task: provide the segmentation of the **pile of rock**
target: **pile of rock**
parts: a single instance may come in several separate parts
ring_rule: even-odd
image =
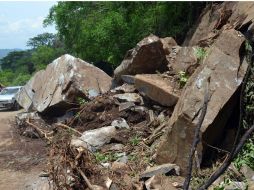
[[[132,49],[127,52],[123,61],[115,70],[113,79],[99,69],[81,60],[68,55],[64,55],[48,65],[45,71],[38,72],[25,86],[18,101],[28,111],[33,110],[45,115],[51,114],[57,116],[65,114],[78,103],[78,96],[86,101],[79,112],[62,123],[69,124],[83,134],[79,137],[73,137],[70,144],[79,151],[80,147],[94,153],[100,151],[117,153],[116,159],[100,163],[111,170],[119,177],[130,178],[131,166],[138,167],[137,163],[129,162],[133,152],[141,150],[133,146],[138,144],[146,150],[145,156],[150,156],[149,160],[163,165],[150,167],[148,163],[142,165],[140,179],[148,189],[152,187],[158,187],[157,180],[164,181],[160,186],[172,186],[173,189],[181,186],[182,180],[168,181],[161,176],[170,173],[176,175],[185,175],[188,164],[189,153],[194,139],[194,131],[197,126],[204,100],[205,95],[209,96],[207,111],[201,129],[201,140],[196,153],[195,166],[199,168],[205,157],[211,154],[210,146],[219,146],[218,142],[233,144],[233,139],[229,138],[229,130],[234,133],[238,123],[237,112],[239,94],[241,85],[247,70],[247,60],[240,55],[245,39],[241,32],[252,20],[250,9],[237,3],[228,2],[218,5],[220,10],[226,12],[216,21],[205,30],[202,29],[208,25],[208,15],[218,13],[217,8],[213,13],[211,9],[205,13],[197,30],[185,43],[188,47],[180,47],[172,37],[162,38],[151,35],[142,40]],[[241,11],[248,9],[248,16],[242,18],[238,17]],[[209,33],[210,37],[203,39],[202,31]],[[238,10],[237,14],[231,10]],[[216,28],[218,33],[213,33]],[[139,158],[140,163],[143,158]]]

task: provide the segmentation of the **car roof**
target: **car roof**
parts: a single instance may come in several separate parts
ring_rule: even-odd
[[[22,86],[14,86],[10,87],[5,87],[5,89],[13,89],[22,88]]]

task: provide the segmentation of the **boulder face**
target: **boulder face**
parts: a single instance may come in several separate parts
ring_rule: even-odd
[[[180,166],[184,176],[188,163],[188,158],[192,143],[193,143],[194,133],[203,104],[206,88],[210,93],[210,99],[208,103],[207,112],[201,128],[201,134],[202,142],[212,145],[222,137],[223,131],[232,111],[237,103],[238,91],[247,69],[247,62],[244,60],[240,60],[239,53],[240,48],[244,41],[243,35],[232,28],[231,30],[226,30],[220,35],[211,48],[204,62],[192,75],[184,88],[168,124],[168,130],[159,145],[156,159],[158,163],[174,163]],[[201,144],[201,142],[197,150],[199,161],[201,162],[206,147]]]
[[[205,46],[209,45],[213,42],[215,38],[217,38],[221,31],[227,28],[235,29],[241,31],[241,29],[251,24],[254,20],[254,2],[233,2],[227,1],[229,2],[224,2],[220,4],[214,4],[210,7],[208,7],[204,10],[203,15],[198,22],[194,32],[189,34],[186,38],[183,44],[185,46],[192,46],[196,45]]]
[[[177,46],[177,44],[175,40],[173,39],[175,38],[169,37],[164,37],[166,38],[161,38],[161,43],[162,41],[164,51],[166,55],[169,55],[173,46]]]
[[[114,73],[114,77],[117,82],[121,82],[121,75],[131,75],[147,73],[155,73],[156,70],[163,71],[161,70],[166,70],[167,64],[166,56],[163,47],[163,43],[161,41],[158,37],[154,35],[150,35],[139,42],[135,48],[130,50],[126,53],[125,57],[121,64],[115,69]],[[169,46],[168,43],[167,46]]]
[[[135,76],[135,88],[141,93],[147,96],[151,99],[160,104],[164,106],[173,106],[177,103],[180,92],[175,88],[174,87],[174,83],[168,80],[163,78],[156,74],[145,74],[141,75],[141,74]]]
[[[57,110],[64,113],[77,98],[77,97],[81,97],[86,99],[90,99],[93,97],[106,92],[110,89],[111,85],[111,79],[108,75],[98,68],[80,59],[74,57],[70,55],[66,54],[55,60],[50,64],[47,67],[44,71],[39,71],[25,86],[22,91],[18,100],[21,106],[28,110],[34,109],[39,112],[53,112],[54,108],[62,108]]]
[[[189,75],[191,75],[195,70],[198,66],[198,60],[196,54],[197,49],[194,47],[185,47],[175,46],[171,48],[173,49],[172,50],[169,56],[169,63],[171,64],[167,65],[176,73],[180,73],[178,72],[183,71],[185,72]]]

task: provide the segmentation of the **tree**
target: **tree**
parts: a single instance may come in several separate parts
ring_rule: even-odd
[[[54,42],[55,42],[57,37],[56,36],[55,34],[49,33],[42,33],[44,34],[40,34],[34,37],[29,39],[27,43],[27,46],[34,48],[37,48],[41,46],[53,46]]]
[[[60,38],[64,43],[68,51],[77,56],[90,62],[109,62],[114,66],[119,65],[127,50],[133,48],[136,43],[151,33],[152,33],[161,37],[174,36],[178,43],[182,42],[187,32],[197,18],[198,14],[195,13],[200,13],[204,3],[182,2],[60,2],[51,8],[48,16],[44,21],[45,26],[55,23]]]

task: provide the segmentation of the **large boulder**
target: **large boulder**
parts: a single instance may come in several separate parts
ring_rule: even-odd
[[[227,1],[229,2],[225,2],[217,4],[215,3],[205,9],[196,26],[194,31],[187,36],[183,44],[186,46],[192,46],[197,45],[206,46],[212,44],[215,38],[217,38],[221,32],[226,28],[236,29],[241,31],[243,30],[254,21],[254,2],[233,2]]]
[[[163,47],[163,43],[162,42],[159,37],[158,37],[154,35],[150,35],[139,42],[134,49],[129,50],[125,56],[125,57],[121,64],[115,69],[114,73],[114,77],[117,82],[121,81],[121,76],[124,75],[131,75],[147,73],[154,73],[157,71],[155,70],[161,71],[166,69],[167,67],[167,62],[165,53]],[[168,44],[164,46],[166,49],[168,45]]]
[[[193,143],[194,133],[201,111],[203,104],[206,89],[208,84],[211,96],[208,105],[204,121],[201,128],[201,134],[202,142],[197,149],[197,160],[202,161],[202,157],[206,149],[205,144],[213,145],[217,142],[219,142],[229,118],[238,101],[239,89],[247,69],[247,62],[244,60],[240,60],[239,53],[240,48],[245,39],[241,33],[232,29],[223,32],[211,48],[204,62],[192,75],[186,85],[180,97],[168,124],[168,130],[158,146],[157,155],[156,159],[158,163],[174,163],[180,166],[184,175],[188,164],[188,158],[192,143]]]
[[[173,106],[177,103],[179,95],[180,94],[178,89],[174,87],[174,82],[169,80],[170,79],[162,78],[160,75],[156,74],[140,74],[135,76],[135,88],[141,93],[147,96],[151,99],[160,104],[164,106]]]
[[[98,68],[80,59],[74,57],[70,55],[66,54],[53,61],[52,63],[48,65],[46,69],[35,74],[35,75],[24,87],[18,99],[21,106],[28,110],[34,109],[39,112],[56,112],[60,115],[70,108],[74,102],[79,96],[86,99],[90,99],[93,97],[106,92],[110,89],[111,85],[111,77]]]

